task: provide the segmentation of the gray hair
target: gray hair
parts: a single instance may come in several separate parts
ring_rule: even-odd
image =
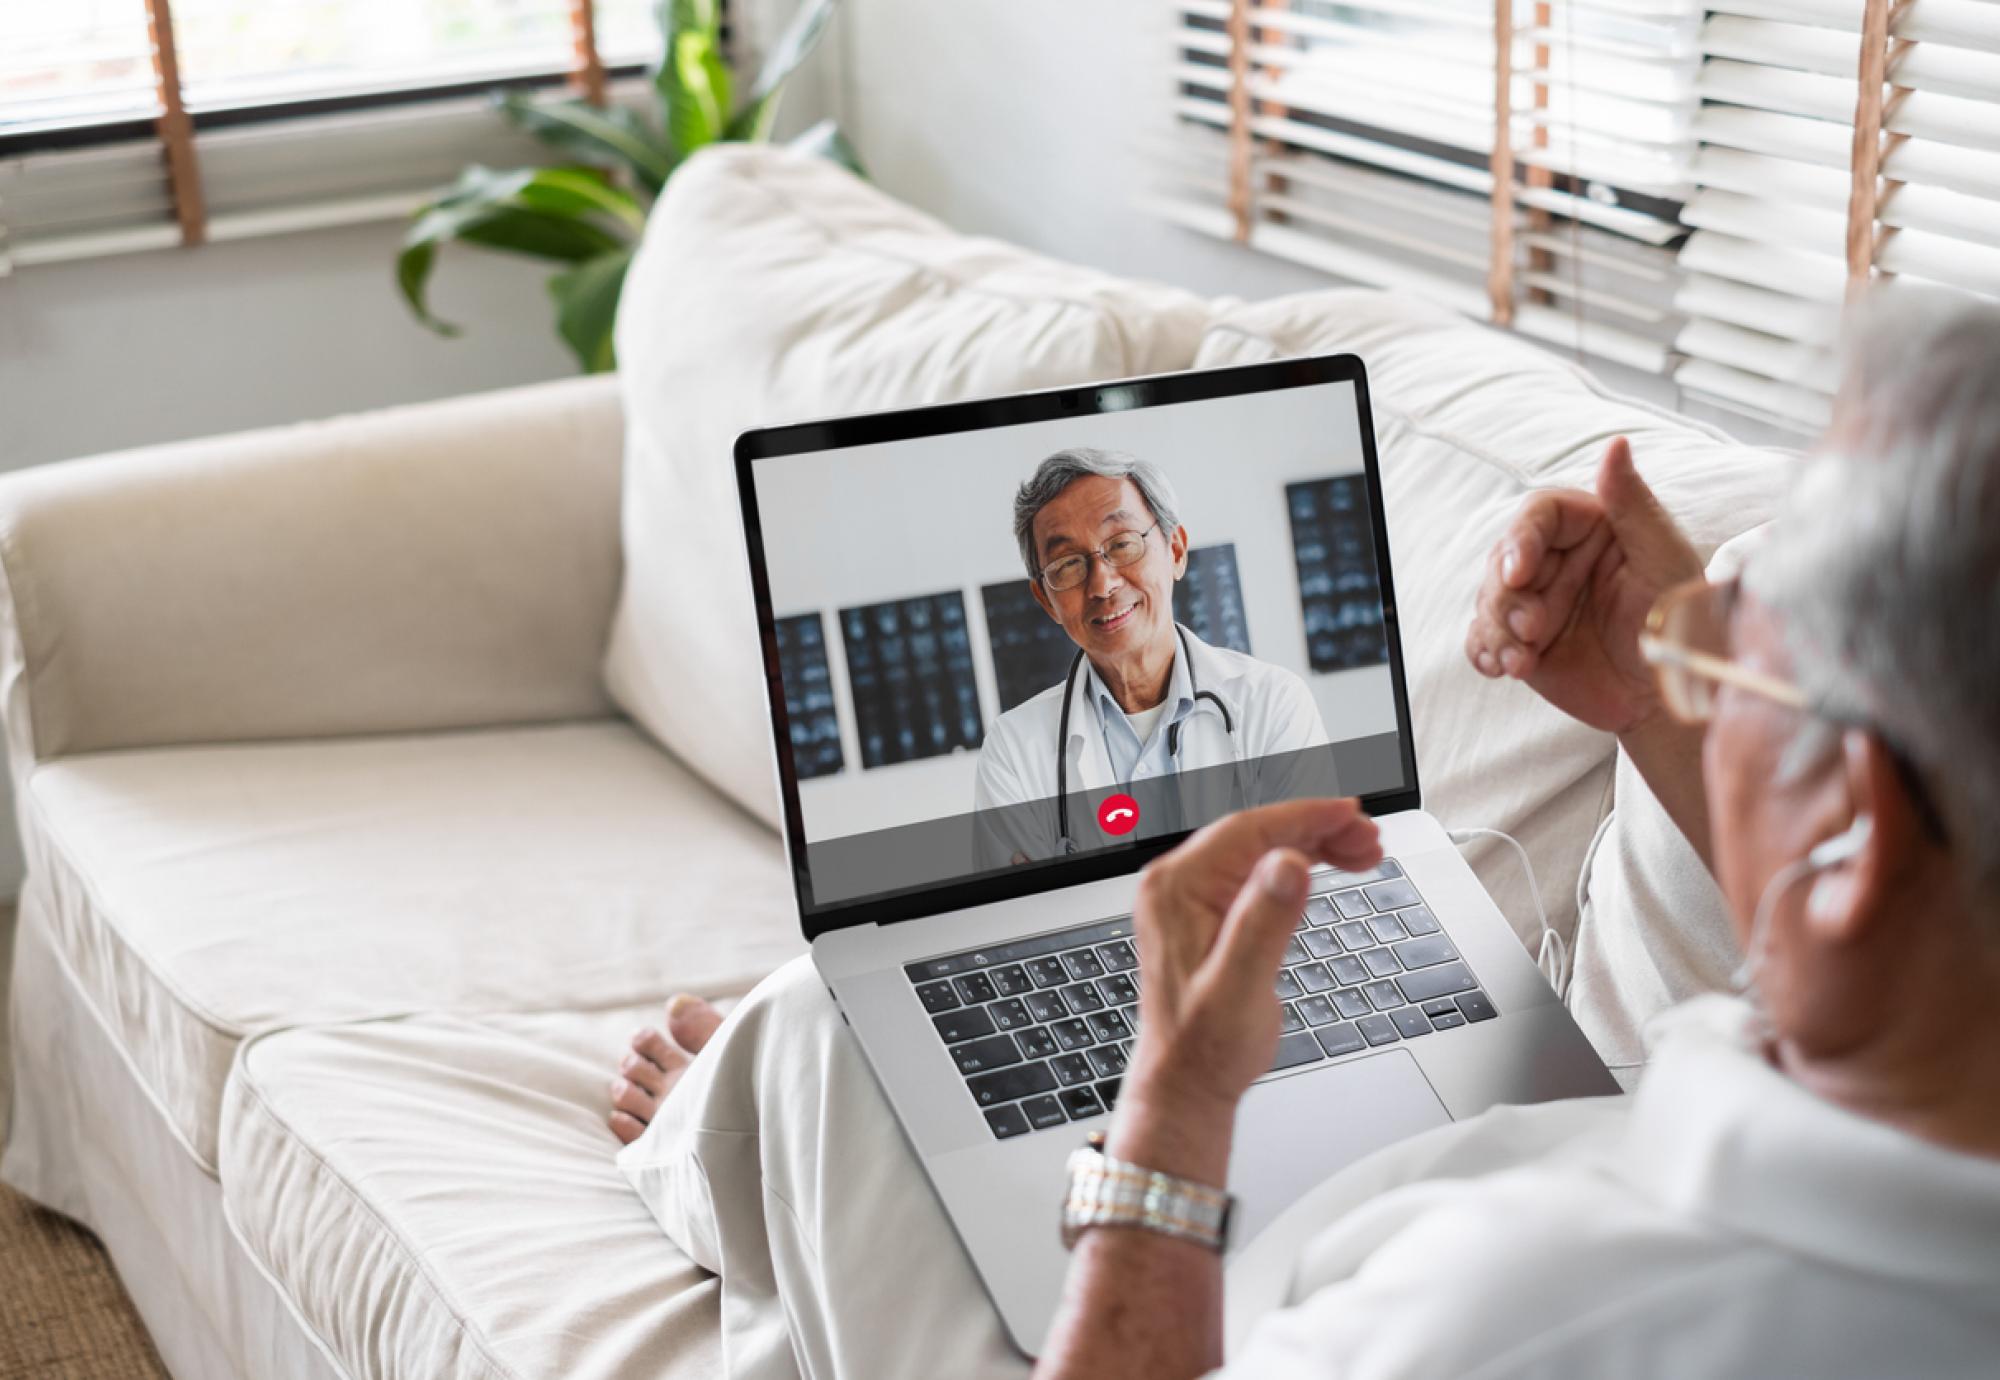
[[[2000,307],[1938,292],[1900,288],[1873,294],[1851,330],[1840,400],[1820,455],[1805,463],[1782,520],[1744,573],[1747,586],[1783,617],[1798,680],[1832,714],[1868,722],[1908,757],[1938,808],[1971,896],[1991,905],[2000,895],[2000,716],[2000,632],[1994,608],[2000,589]],[[1809,731],[1823,757],[1836,743],[1822,728]]]
[[[1013,510],[1015,534],[1030,580],[1039,580],[1040,571],[1034,538],[1034,522],[1040,511],[1076,479],[1092,476],[1132,480],[1154,519],[1168,535],[1179,526],[1177,498],[1163,470],[1156,463],[1124,453],[1090,448],[1070,448],[1046,456],[1016,493]]]

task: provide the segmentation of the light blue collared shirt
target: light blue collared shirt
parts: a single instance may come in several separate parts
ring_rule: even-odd
[[[1132,723],[1086,659],[1087,688],[1097,706],[1107,754],[1116,780],[1126,783],[1170,775],[1176,768],[1168,749],[1169,727],[1191,715],[1196,705],[1187,659],[1178,637],[1165,702],[1170,708],[1155,721],[1150,737],[1142,743]]]

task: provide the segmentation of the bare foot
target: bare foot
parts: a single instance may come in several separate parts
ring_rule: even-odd
[[[666,1004],[664,1030],[646,1026],[631,1037],[630,1048],[618,1062],[619,1075],[611,1080],[609,1088],[613,1108],[608,1117],[609,1126],[620,1142],[628,1145],[642,1134],[658,1107],[720,1025],[723,1017],[711,1004],[700,998],[680,993]]]

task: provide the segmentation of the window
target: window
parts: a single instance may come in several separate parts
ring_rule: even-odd
[[[508,127],[488,106],[486,93],[500,83],[604,93],[606,76],[636,75],[658,47],[651,0],[191,0],[67,0],[0,7],[0,266],[403,215],[470,162],[517,163],[546,159],[547,149]]]
[[[1830,343],[1842,302],[1871,277],[1895,274],[2000,295],[2000,6],[1984,0],[1381,0],[1176,0],[1174,92],[1158,210],[1180,224],[1356,280],[1415,292],[1496,324],[1672,380],[1685,394],[1800,431],[1820,423],[1833,382]]]

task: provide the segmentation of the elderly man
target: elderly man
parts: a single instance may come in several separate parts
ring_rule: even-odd
[[[1614,442],[1592,493],[1532,497],[1496,549],[1467,645],[1481,672],[1514,677],[1619,738],[1714,869],[1746,954],[1741,995],[1700,997],[1671,1015],[1633,1097],[1497,1111],[1398,1145],[1329,1182],[1265,1238],[1300,1243],[1276,1271],[1231,1270],[1282,1283],[1225,1368],[1242,1377],[1989,1375],[2000,1352],[2000,833],[2000,737],[1991,600],[2000,585],[2000,311],[1961,307],[1878,341],[1845,388],[1837,423],[1741,584],[1706,585],[1697,559]],[[684,1002],[638,1044],[615,1091],[620,1135],[653,1129],[620,1160],[673,1236],[721,1276],[733,1367],[743,1374],[956,1375],[1020,1373],[818,981],[795,966],[752,996],[718,1033],[712,1010]],[[1107,1147],[1113,1156],[1200,1184],[1223,1184],[1235,1103],[1274,1047],[1270,980],[1302,900],[1307,861],[1367,862],[1370,830],[1346,801],[1299,801],[1222,820],[1147,870],[1138,907],[1146,1019]],[[1173,1379],[1224,1366],[1222,1262],[1205,1248],[1133,1227],[1086,1230],[1038,1376]]]
[[[1041,857],[1074,840],[1078,830],[1049,830],[1038,812],[1006,809],[1067,795],[1160,781],[1184,772],[1278,758],[1328,742],[1316,702],[1298,674],[1228,649],[1211,647],[1173,619],[1173,589],[1187,569],[1189,541],[1172,487],[1158,465],[1126,454],[1071,448],[1045,458],[1016,494],[1012,523],[1033,597],[1078,648],[1066,678],[999,717],[988,730],[975,777],[975,805],[990,828],[1008,836],[994,851]],[[1284,788],[1272,782],[1261,798],[1278,799]],[[1192,822],[1178,818],[1162,822],[1175,832]],[[1226,788],[1212,798],[1230,802]],[[1239,789],[1232,804],[1248,803]]]

